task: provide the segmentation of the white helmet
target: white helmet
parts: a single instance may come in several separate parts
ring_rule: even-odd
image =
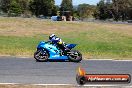
[[[55,34],[51,34],[49,37],[50,41],[54,36],[55,38]]]

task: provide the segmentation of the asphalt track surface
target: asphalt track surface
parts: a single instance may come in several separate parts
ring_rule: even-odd
[[[83,67],[87,72],[88,73],[93,74],[91,73],[98,74],[111,74],[109,73],[116,74],[128,74],[132,75],[132,61],[122,61],[104,60],[84,60],[80,62],[82,63],[66,62],[37,62],[33,59],[35,58],[25,58],[7,57],[0,57],[0,83],[12,83],[29,84],[71,84],[76,85],[76,71],[79,66]],[[122,85],[131,86],[132,84],[132,83],[128,84],[113,84],[116,85]]]

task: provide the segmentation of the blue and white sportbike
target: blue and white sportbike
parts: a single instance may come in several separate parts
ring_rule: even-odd
[[[34,59],[35,57],[36,61],[43,62],[53,60],[55,61],[60,60],[65,61],[80,62],[82,59],[82,54],[77,50],[73,50],[73,48],[77,45],[75,44],[65,44],[65,46],[70,50],[67,52],[61,50],[63,49],[61,49],[54,44],[50,42],[46,42],[42,41],[38,44],[37,49],[37,50],[34,54]]]

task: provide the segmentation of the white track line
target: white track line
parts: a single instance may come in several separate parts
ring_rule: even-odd
[[[106,59],[88,59],[86,60],[93,61],[126,61],[127,62],[132,61],[132,60],[118,60]]]
[[[0,85],[16,85],[21,83],[0,83]]]
[[[123,61],[128,62],[132,61],[132,60],[112,60],[115,61]]]
[[[85,87],[123,87],[121,88],[126,87],[132,87],[132,86],[128,86],[116,85],[82,85]],[[79,84],[79,86],[80,86],[80,85]]]
[[[54,86],[60,86],[69,85],[70,86],[71,85],[72,87],[72,84],[30,84],[29,85],[39,85],[42,86],[40,85],[45,86],[51,86],[49,85]],[[0,83],[0,85],[17,85],[22,84],[27,86],[28,84],[18,83]]]
[[[98,87],[102,86],[104,87],[111,86],[118,86],[116,85],[82,85],[85,87],[93,87],[100,86]],[[80,85],[79,84],[79,86],[80,86]]]
[[[24,85],[29,85],[42,86],[80,86],[84,87],[82,86],[87,87],[99,87],[97,86],[101,87],[99,86],[105,87],[109,87],[107,86],[112,87],[121,87],[119,86],[124,87],[132,87],[131,85],[129,86],[125,85],[127,86],[117,85],[97,85],[99,84],[95,85],[97,84],[93,85],[80,85],[66,84],[23,84]],[[0,85],[20,85],[18,84],[23,85],[21,84],[23,83],[0,83]]]
[[[94,60],[100,61],[104,60],[102,61],[109,60],[113,60],[111,59],[83,59],[85,60],[89,60],[93,61],[91,60],[95,61]]]
[[[34,85],[47,86],[72,86],[72,84],[32,84],[30,85]]]

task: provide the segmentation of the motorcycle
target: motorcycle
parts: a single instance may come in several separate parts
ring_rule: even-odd
[[[82,54],[77,50],[73,50],[73,48],[78,44],[65,44],[65,46],[70,50],[67,52],[63,51],[58,47],[56,46],[58,45],[51,43],[53,42],[46,42],[42,41],[38,44],[37,49],[37,50],[34,54],[34,59],[35,57],[36,61],[41,62],[45,62],[51,60],[56,60],[54,61],[59,60],[68,61],[66,60],[70,61],[75,62],[80,62],[82,59]]]

